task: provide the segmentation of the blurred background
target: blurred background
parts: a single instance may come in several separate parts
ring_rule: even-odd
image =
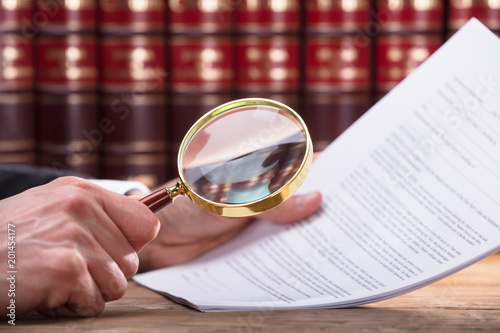
[[[370,107],[421,63],[471,17],[476,17],[496,33],[500,32],[500,1],[484,0],[311,0],[307,1],[289,0],[0,0],[0,163],[23,163],[73,171],[92,177],[139,180],[152,188],[176,176],[176,155],[180,142],[191,125],[203,114],[215,107],[236,98],[261,97],[275,99],[289,105],[303,116],[310,130],[315,150],[322,150]]]

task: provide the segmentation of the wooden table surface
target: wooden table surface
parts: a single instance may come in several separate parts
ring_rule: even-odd
[[[246,312],[202,313],[177,304],[156,293],[131,282],[124,298],[107,304],[105,312],[97,318],[74,319],[70,318],[47,318],[37,314],[17,319],[15,328],[5,322],[0,323],[0,331],[23,332],[86,332],[90,331],[107,332],[229,332],[239,333],[266,332],[434,332],[500,332],[500,252],[464,270],[434,284],[408,294],[377,303],[359,307],[343,309]]]

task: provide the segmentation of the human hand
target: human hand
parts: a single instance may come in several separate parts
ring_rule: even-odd
[[[0,252],[5,258],[7,253],[7,224],[12,225],[11,229],[15,230],[15,268],[16,272],[15,289],[16,316],[20,316],[36,310],[47,315],[60,316],[96,316],[103,311],[105,302],[121,298],[126,291],[127,279],[136,273],[138,266],[138,252],[155,237],[159,229],[159,222],[157,217],[141,203],[125,196],[113,193],[82,179],[64,176],[46,185],[34,188],[15,196],[0,201],[1,228],[0,233]],[[10,301],[7,297],[8,281],[4,275],[10,270],[5,259],[0,262],[1,278],[0,285],[2,296],[0,300],[0,312],[3,316]]]
[[[238,234],[256,219],[250,217],[232,218],[216,215],[201,208],[186,197],[178,197],[175,202],[157,213],[161,223],[161,228],[157,237],[145,247],[139,255],[140,261],[140,272],[170,266],[188,261],[227,242]],[[258,216],[278,224],[289,224],[299,221],[312,214],[321,204],[321,195],[318,191],[303,195],[295,195],[280,205]],[[165,186],[170,187],[176,182],[171,182]]]

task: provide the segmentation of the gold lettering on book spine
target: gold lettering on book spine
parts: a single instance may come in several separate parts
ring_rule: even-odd
[[[12,62],[24,56],[24,53],[22,49],[18,49],[15,47],[11,46],[7,46],[3,48],[2,53],[2,63]]]
[[[422,11],[426,11],[441,8],[441,1],[437,0],[387,0],[387,8],[390,10],[398,11],[402,10],[406,8],[411,8],[415,10]]]
[[[227,11],[231,11],[235,5],[231,4],[231,0],[169,0],[169,6],[171,11],[177,13],[181,13],[189,10],[190,11],[196,10],[205,13],[211,13]]]
[[[500,9],[500,0],[451,0],[450,2],[450,6],[451,8],[460,9],[469,9],[472,7],[485,7],[491,9]]]
[[[337,10],[341,10],[347,12],[352,12],[362,10],[369,8],[369,0],[316,0],[316,9],[320,11]],[[313,7],[314,5],[313,1],[312,3]]]
[[[128,6],[131,11],[136,12],[140,12],[155,11],[162,10],[164,7],[164,2],[161,0],[128,0]]]
[[[73,11],[94,9],[95,7],[95,1],[93,0],[66,0],[64,4],[66,9],[69,10]]]
[[[32,5],[32,1],[34,0],[1,0],[0,3],[0,7],[6,10],[12,11],[14,10],[23,9],[27,9],[31,7]]]
[[[21,66],[17,64],[14,64],[14,62],[24,57],[26,53],[21,49],[19,49],[13,46],[7,46],[2,49],[1,56],[1,61],[0,65],[1,73],[1,77],[2,77],[8,80],[12,80],[16,79],[33,77],[34,72],[32,66]]]
[[[368,76],[368,70],[365,68],[359,68],[359,66],[353,63],[359,59],[358,51],[353,47],[346,47],[339,49],[333,49],[326,46],[318,48],[315,54],[316,59],[321,63],[315,68],[308,71],[314,79],[329,80],[334,78],[344,80],[366,79]]]
[[[487,0],[486,3],[489,9],[500,9],[500,0]]]
[[[294,10],[298,9],[298,0],[246,0],[244,3],[246,11],[257,11],[265,9],[269,9],[275,12],[281,12]]]
[[[105,12],[112,12],[124,10],[128,10],[134,12],[160,11],[164,9],[164,4],[163,0],[120,0],[118,1],[100,0],[100,9]]]
[[[289,79],[295,79],[298,75],[298,70],[295,68],[286,68],[286,62],[290,57],[288,50],[280,48],[271,48],[267,51],[256,47],[249,47],[244,54],[251,64],[248,67],[247,74],[250,79],[255,80],[260,80],[263,78],[267,78],[273,81],[281,81]]]

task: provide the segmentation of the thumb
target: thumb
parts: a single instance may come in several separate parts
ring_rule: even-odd
[[[317,191],[301,195],[294,195],[283,203],[263,214],[261,216],[266,219],[279,224],[287,224],[297,222],[309,216],[317,210],[320,206],[322,201],[322,197],[321,193]]]

